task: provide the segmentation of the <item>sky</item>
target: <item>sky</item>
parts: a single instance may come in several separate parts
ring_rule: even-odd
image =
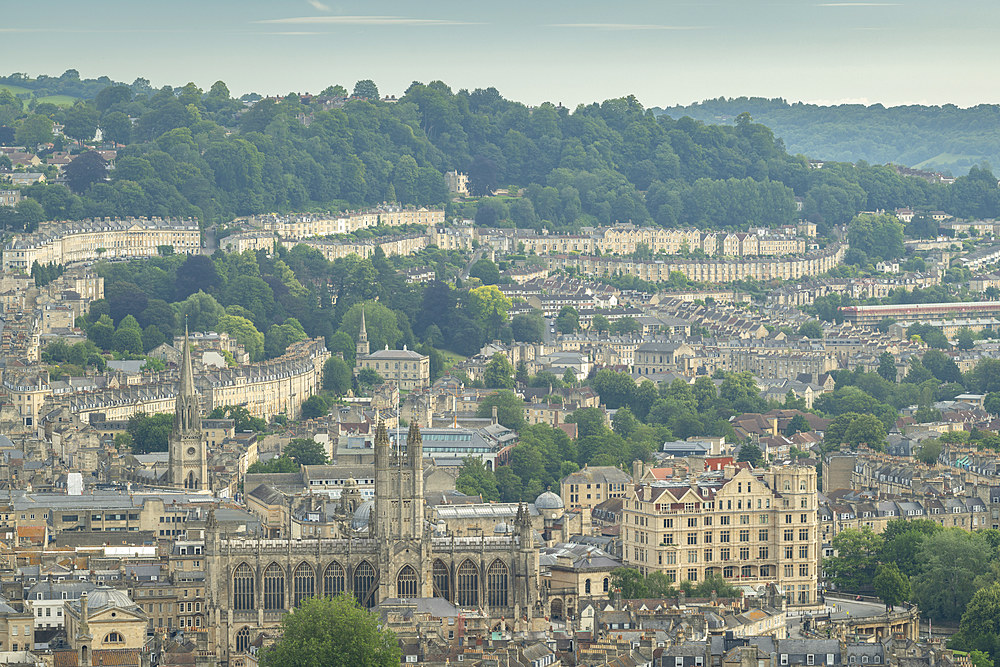
[[[897,0],[875,1],[819,0],[509,0],[501,3],[476,0],[87,0],[48,0],[44,2],[4,2],[0,28],[0,72],[54,75],[74,67],[86,78],[104,75],[126,83],[143,76],[155,86],[195,83],[205,89],[222,79],[234,94],[316,92],[336,82],[350,89],[358,79],[374,79],[382,94],[402,95],[411,82],[442,80],[454,89],[494,86],[507,98],[530,104],[558,101],[568,106],[633,94],[646,106],[670,106],[719,97],[758,96],[819,103],[958,104],[1000,103],[998,81],[1000,3],[995,0]]]

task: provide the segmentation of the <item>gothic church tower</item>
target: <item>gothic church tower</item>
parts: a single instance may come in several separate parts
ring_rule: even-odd
[[[202,434],[199,398],[195,391],[190,344],[186,326],[178,392],[175,405],[175,420],[168,444],[169,460],[169,485],[190,490],[208,490],[207,455]]]

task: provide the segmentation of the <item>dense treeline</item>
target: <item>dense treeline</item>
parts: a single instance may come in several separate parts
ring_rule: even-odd
[[[882,105],[845,104],[830,106],[788,102],[779,98],[774,99],[741,97],[712,99],[689,105],[669,108],[662,111],[675,118],[688,116],[707,123],[731,123],[742,113],[747,112],[760,122],[772,128],[784,141],[790,151],[821,159],[853,162],[860,160],[880,164],[889,163],[961,174],[984,161],[995,167],[1000,165],[1000,139],[995,130],[1000,117],[1000,106],[984,104],[965,109],[952,105],[935,106],[913,105],[886,108]]]
[[[479,207],[452,205],[452,213],[475,216],[481,224],[560,229],[622,221],[735,229],[792,222],[799,217],[793,197],[802,197],[805,215],[825,227],[848,222],[859,210],[910,206],[987,214],[1000,208],[996,193],[983,187],[989,172],[945,186],[900,176],[887,167],[828,163],[822,170],[810,169],[806,158],[789,155],[771,130],[742,114],[733,128],[652,114],[632,96],[578,107],[574,111],[548,104],[533,108],[504,99],[494,88],[454,92],[442,82],[413,83],[396,103],[380,102],[375,89],[334,106],[324,102],[347,91],[333,86],[322,97],[289,96],[247,103],[233,98],[222,81],[206,92],[193,85],[155,90],[138,81],[131,86],[113,85],[68,109],[42,103],[22,113],[20,100],[0,90],[0,141],[15,141],[33,148],[53,140],[52,121],[62,124],[67,138],[55,137],[56,145],[89,140],[99,128],[105,140],[122,145],[114,170],[107,171],[95,157],[84,161],[70,180],[73,192],[61,185],[35,185],[25,191],[42,209],[25,211],[19,222],[29,226],[40,216],[51,219],[122,215],[194,216],[212,222],[264,211],[321,210],[396,201],[406,204],[441,205],[448,199],[442,173],[454,169],[468,172],[473,192],[483,194],[503,185],[524,189],[524,198],[486,199]]]

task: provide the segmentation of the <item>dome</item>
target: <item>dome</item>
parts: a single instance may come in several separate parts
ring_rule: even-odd
[[[370,520],[370,515],[374,504],[373,500],[367,500],[359,505],[355,511],[351,523],[351,528],[354,530],[364,530],[368,528]]]
[[[99,587],[88,593],[88,609],[92,611],[94,610],[113,607],[122,608],[130,608],[136,605],[126,592],[108,587]]]
[[[564,505],[562,499],[556,494],[550,491],[546,491],[539,495],[536,499],[534,503],[537,509],[542,510],[550,510],[563,509]]]

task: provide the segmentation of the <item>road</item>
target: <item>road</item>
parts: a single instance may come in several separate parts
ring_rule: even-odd
[[[467,281],[472,267],[481,258],[487,248],[484,246],[480,246],[473,254],[469,261],[460,274],[460,277],[463,282]]]
[[[550,317],[548,318],[543,318],[544,324],[543,342],[546,344],[550,344],[554,343],[557,335],[555,331],[555,317]]]
[[[832,597],[828,595],[826,599],[826,606],[831,609],[831,618],[835,620],[853,617],[869,617],[884,614],[886,610],[885,605],[880,602],[858,601],[851,598]],[[793,616],[788,616],[786,623],[790,638],[802,638],[801,628],[803,617]]]

